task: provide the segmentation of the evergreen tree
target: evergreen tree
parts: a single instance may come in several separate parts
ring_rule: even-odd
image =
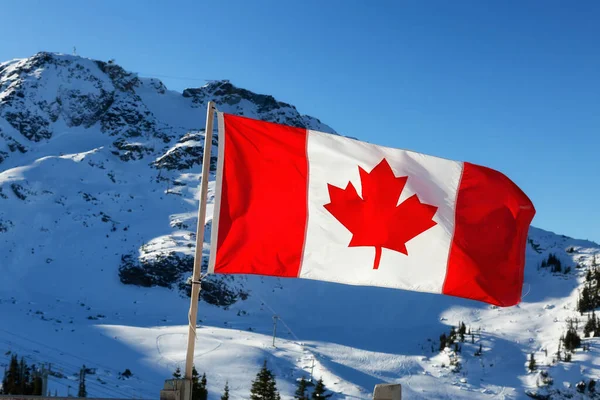
[[[308,400],[307,391],[307,383],[306,379],[303,377],[298,381],[298,385],[294,396],[294,399],[301,400]]]
[[[18,363],[16,355],[12,355],[10,361],[8,369],[5,372],[4,377],[2,383],[2,394],[13,394],[17,378],[18,370]]]
[[[31,394],[32,386],[32,370],[23,359],[23,364],[24,370],[23,368],[22,385],[22,389],[21,393],[26,395]]]
[[[457,332],[456,334],[456,330],[452,325],[447,341],[447,345],[448,347],[455,343]]]
[[[193,367],[192,372],[192,398],[195,400],[207,400],[208,395],[207,388],[207,382],[206,376],[205,372],[200,380],[199,375],[194,365]]]
[[[467,330],[465,325],[464,322],[460,322],[459,325],[459,329],[458,334],[459,332],[460,341],[463,342],[465,341],[465,334]]]
[[[280,397],[276,387],[276,381],[274,375],[267,367],[266,359],[263,366],[252,383],[251,391],[250,396],[250,400],[278,400]]]
[[[600,329],[599,322],[596,317],[595,312],[594,312],[588,317],[588,321],[584,327],[584,335],[587,339],[590,335],[593,331],[594,333],[594,337],[596,337],[600,335]]]
[[[551,271],[554,272],[561,272],[562,270],[562,264],[560,260],[555,254],[551,253],[550,253],[547,260],[548,261],[542,262],[542,267],[551,267]]]
[[[34,386],[34,382],[32,379],[32,369],[27,364],[23,357],[19,362],[16,354],[15,354],[11,356],[11,357],[8,369],[6,369],[2,382],[2,394],[21,395],[26,395],[33,394]]]
[[[27,370],[27,366],[25,361],[23,357],[21,357],[21,361],[19,362],[18,379],[18,383],[15,388],[17,392],[13,394],[24,394],[26,393],[26,389],[28,382],[29,373]]]
[[[563,341],[565,350],[569,351],[573,351],[581,345],[581,339],[577,333],[577,332],[575,328],[571,323],[571,325],[568,329]]]
[[[460,353],[461,349],[458,344],[459,343],[455,343],[454,345],[454,349],[455,353]]]
[[[531,371],[537,370],[536,369],[537,367],[535,358],[533,353],[531,353],[529,362],[528,366],[528,370]]]
[[[18,360],[16,354],[11,358],[11,362],[9,368],[9,377],[8,381],[9,383],[6,390],[5,394],[18,394],[18,388],[20,385],[20,370]]]
[[[177,379],[181,379],[182,377],[180,367],[177,367],[174,373],[173,374],[173,378]]]
[[[192,373],[192,390],[194,387],[199,385],[199,375],[195,367],[196,366],[193,366]]]
[[[200,391],[200,395],[199,400],[207,400],[208,396],[207,387],[207,380],[206,375],[204,372],[203,375],[200,381],[200,388],[199,386]]]
[[[80,372],[78,395],[77,397],[82,398],[83,398],[87,397],[87,394],[85,382],[85,377],[86,369],[84,364]]]
[[[594,304],[595,302],[592,296],[593,290],[589,281],[584,286],[581,292],[580,296],[578,300],[578,309],[581,313],[590,311],[594,309]]]
[[[322,379],[321,377],[317,383],[313,391],[311,398],[311,400],[315,400],[324,399],[328,398],[332,396],[332,394],[326,394],[326,389]]]
[[[221,400],[229,400],[229,390],[228,383],[227,381],[224,388],[224,392],[222,396],[221,395]]]
[[[445,334],[443,333],[440,337],[440,345],[439,350],[442,351],[444,350],[447,344],[447,338]]]

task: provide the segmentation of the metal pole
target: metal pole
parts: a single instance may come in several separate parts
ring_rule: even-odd
[[[42,396],[48,396],[47,381],[47,374],[45,364],[42,363],[41,369],[42,381]]]
[[[273,333],[273,347],[275,347],[276,330],[277,326],[277,321],[278,317],[279,316],[275,315],[273,317],[274,322]]]
[[[210,166],[214,116],[215,106],[213,101],[209,101],[207,105],[207,111],[205,135],[201,184],[200,189],[200,193],[195,254],[190,302],[188,339],[186,360],[185,379],[191,382],[192,376],[193,360],[196,336],[196,328],[198,304],[201,287],[200,277],[201,273],[202,257],[206,212],[206,208],[208,185],[210,170]],[[191,398],[191,390],[188,397]]]

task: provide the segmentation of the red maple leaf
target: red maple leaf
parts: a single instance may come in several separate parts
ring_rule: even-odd
[[[344,190],[328,183],[330,202],[324,206],[337,220],[353,234],[349,247],[368,246],[375,246],[375,252],[374,269],[378,269],[382,253],[382,247],[408,255],[405,243],[437,224],[432,219],[437,210],[435,206],[421,203],[416,193],[398,205],[398,200],[407,182],[408,176],[396,177],[385,158],[369,173],[359,167],[362,190],[362,199],[358,194],[355,187],[350,181]]]

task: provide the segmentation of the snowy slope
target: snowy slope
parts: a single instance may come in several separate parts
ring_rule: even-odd
[[[116,65],[72,56],[40,53],[30,58],[0,63],[0,274],[0,364],[7,362],[12,351],[26,356],[30,361],[52,363],[51,391],[75,393],[80,366],[96,369],[87,379],[90,396],[156,399],[165,378],[184,363],[188,301],[186,281],[191,272],[206,102],[214,99],[221,111],[330,132],[334,131],[314,118],[302,115],[292,106],[220,81],[180,93],[169,91],[157,79],[142,79]],[[411,292],[309,281],[236,276],[209,281],[201,304],[195,362],[199,371],[207,373],[210,399],[217,399],[227,380],[235,399],[248,398],[249,385],[265,359],[276,374],[283,398],[292,398],[295,379],[304,376],[322,377],[336,399],[355,398],[368,399],[375,383],[402,382],[407,399],[456,398],[528,398],[525,391],[560,392],[579,396],[573,385],[600,375],[600,345],[597,338],[584,339],[591,351],[576,350],[571,363],[552,361],[568,318],[587,319],[574,310],[585,273],[600,250],[598,245],[531,228],[523,302],[517,307],[498,308],[468,300]],[[472,330],[457,356],[450,348],[439,352],[439,336],[462,321]],[[552,252],[573,269],[568,273],[553,273],[538,266]],[[555,382],[550,388],[538,388],[540,370],[548,370]],[[540,369],[528,374],[527,359],[533,351]],[[276,346],[272,346],[273,314],[279,317]],[[130,379],[118,375],[126,369],[133,371]],[[483,355],[474,356],[481,343]]]

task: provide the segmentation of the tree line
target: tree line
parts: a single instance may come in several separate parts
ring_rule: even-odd
[[[594,256],[592,264],[586,273],[585,281],[577,303],[577,309],[582,315],[586,312],[592,311],[600,307],[600,268],[596,256]]]
[[[249,398],[251,400],[281,400],[281,396],[278,389],[275,375],[267,366],[266,360],[262,367],[252,382]],[[302,377],[297,383],[294,399],[299,400],[320,400],[330,398],[334,393],[329,393],[321,378],[315,383]],[[192,370],[192,400],[207,400],[208,396],[206,373],[200,376],[194,366]],[[227,381],[221,396],[221,400],[229,400],[229,386]],[[176,379],[182,379],[182,373],[178,366],[172,376]]]
[[[29,366],[22,356],[19,361],[17,354],[11,355],[9,366],[5,371],[0,390],[0,394],[15,395],[41,395],[43,383],[41,370],[34,364]]]

